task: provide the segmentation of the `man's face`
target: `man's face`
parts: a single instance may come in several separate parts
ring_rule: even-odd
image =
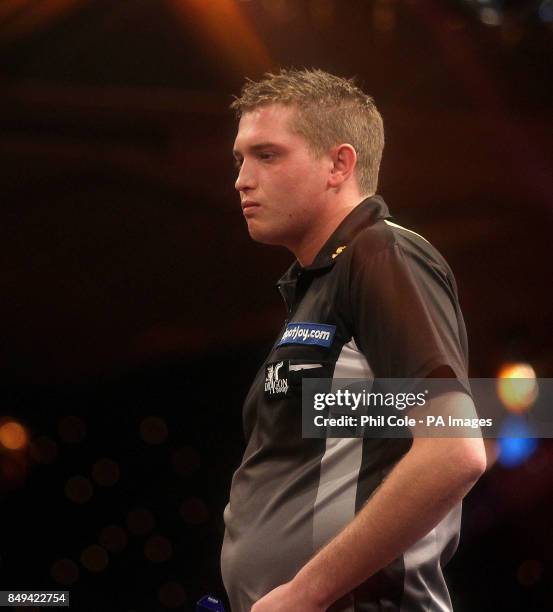
[[[326,155],[316,160],[303,137],[291,131],[290,122],[295,112],[295,108],[273,103],[243,114],[240,121],[233,152],[239,168],[239,173],[235,185],[240,194],[243,211],[251,237],[258,242],[282,245],[292,249],[303,242],[313,229],[327,193],[327,178],[332,162]]]

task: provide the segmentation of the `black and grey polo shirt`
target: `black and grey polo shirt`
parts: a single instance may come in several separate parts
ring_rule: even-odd
[[[270,353],[255,378],[244,404],[243,423],[247,445],[242,462],[234,475],[225,515],[226,532],[221,557],[222,575],[234,612],[248,612],[255,601],[272,589],[292,579],[299,569],[350,521],[410,446],[409,439],[334,438],[302,439],[301,382],[305,376],[337,378],[423,378],[440,366],[449,366],[460,380],[467,377],[467,340],[454,277],[446,261],[432,245],[418,234],[392,223],[385,203],[379,195],[364,200],[345,218],[308,268],[295,263],[277,284],[287,306],[287,318]],[[387,567],[331,607],[332,611],[434,612],[452,610],[441,568],[457,548],[460,522],[460,505],[428,534]]]

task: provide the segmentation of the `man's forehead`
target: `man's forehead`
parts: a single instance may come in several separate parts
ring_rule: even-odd
[[[280,104],[270,104],[261,106],[246,112],[242,116],[238,126],[238,130],[234,145],[235,150],[239,149],[244,146],[249,146],[256,145],[263,142],[277,142],[298,136],[290,129],[290,123],[296,111],[295,107],[287,106]]]

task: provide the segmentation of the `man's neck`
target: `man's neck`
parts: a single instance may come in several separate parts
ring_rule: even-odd
[[[361,196],[360,198],[349,202],[339,206],[333,206],[331,213],[326,215],[313,227],[313,231],[308,234],[299,244],[289,248],[296,257],[302,267],[306,267],[312,264],[318,253],[335,231],[340,224],[358,204],[366,198]]]

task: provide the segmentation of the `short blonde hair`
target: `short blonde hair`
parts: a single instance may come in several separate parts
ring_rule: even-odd
[[[247,79],[242,89],[240,97],[236,97],[231,106],[238,117],[261,106],[277,103],[297,107],[296,117],[292,122],[291,129],[304,137],[317,158],[334,146],[345,143],[352,145],[357,153],[356,175],[360,191],[364,196],[376,193],[380,165],[384,144],[384,134],[382,118],[372,98],[364,93],[351,79],[344,79],[318,69],[281,69],[278,74],[266,73],[260,82]]]

